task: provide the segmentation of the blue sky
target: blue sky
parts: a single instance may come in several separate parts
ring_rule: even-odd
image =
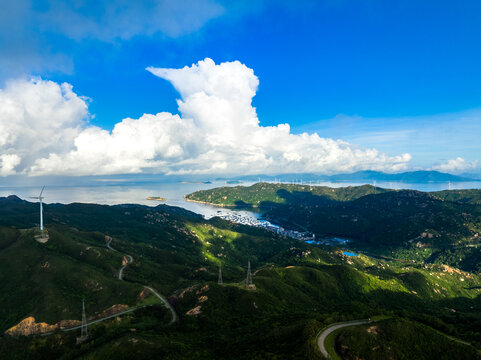
[[[0,17],[0,78],[4,87],[7,82],[34,76],[60,84],[65,82],[71,84],[76,95],[88,97],[88,115],[81,115],[91,125],[110,131],[126,117],[137,119],[143,115],[161,112],[178,113],[179,87],[145,70],[149,66],[160,68],[183,68],[209,57],[217,64],[236,61],[253,70],[259,81],[253,101],[261,127],[288,123],[292,134],[317,132],[320,137],[339,139],[363,148],[374,148],[391,158],[408,152],[411,158],[404,168],[388,166],[385,170],[431,168],[455,172],[479,172],[481,149],[477,139],[481,129],[481,1],[348,1],[336,0],[314,1],[271,1],[243,2],[206,0],[192,1],[140,1],[131,7],[131,2],[73,1],[0,1],[6,10]],[[364,169],[368,165],[339,167],[338,171]],[[463,159],[450,169],[447,161]],[[3,151],[13,154],[14,145]],[[319,168],[304,165],[306,170]],[[293,161],[292,154],[284,157]]]

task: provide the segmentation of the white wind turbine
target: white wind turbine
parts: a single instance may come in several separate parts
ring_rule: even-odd
[[[39,196],[37,197],[30,197],[33,199],[38,199],[40,204],[40,229],[43,235],[44,230],[43,221],[43,206],[42,201],[44,197],[42,197],[42,194],[44,190],[45,186],[44,185],[41,191]]]

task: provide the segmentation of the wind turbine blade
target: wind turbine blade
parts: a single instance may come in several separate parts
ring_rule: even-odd
[[[44,185],[39,196],[40,198],[42,194],[45,188],[45,187]]]

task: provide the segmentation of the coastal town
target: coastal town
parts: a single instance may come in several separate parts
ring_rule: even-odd
[[[290,237],[302,241],[316,241],[314,233],[306,232],[301,232],[293,230],[286,229],[280,226],[273,224],[267,220],[257,219],[251,216],[233,213],[222,213],[220,210],[216,216],[225,220],[231,221],[239,224],[257,227],[276,233],[282,236]]]
[[[311,232],[302,232],[294,230],[286,229],[280,226],[273,224],[267,220],[257,219],[251,216],[235,213],[223,213],[219,210],[216,216],[225,220],[231,221],[239,224],[257,227],[273,232],[282,236],[288,237],[309,243],[309,244],[328,245],[338,246],[347,245],[351,242],[351,240],[335,237],[324,238],[316,239],[315,234]]]

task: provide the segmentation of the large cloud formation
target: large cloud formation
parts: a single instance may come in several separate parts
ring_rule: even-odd
[[[76,95],[69,84],[58,84],[54,82],[36,79],[20,80],[8,82],[3,90],[0,90],[0,175],[4,176],[19,173],[29,172],[32,166],[37,160],[48,156],[52,153],[65,153],[72,149],[74,140],[85,127],[88,120],[88,111],[87,100]]]
[[[327,173],[353,171],[367,169],[390,171],[398,171],[406,168],[411,156],[407,154],[389,156],[374,149],[366,149],[338,140],[323,138],[316,133],[291,134],[289,124],[265,127],[260,125],[252,100],[256,93],[259,82],[253,71],[238,61],[216,64],[208,58],[191,66],[180,69],[148,68],[151,73],[172,83],[181,95],[178,105],[181,116],[163,112],[155,115],[145,114],[138,119],[127,118],[116,124],[111,132],[88,124],[87,100],[74,94],[70,85],[40,80],[21,80],[9,84],[0,94],[0,175],[23,173],[31,175],[94,175],[148,172],[170,174],[241,174],[306,172]]]

